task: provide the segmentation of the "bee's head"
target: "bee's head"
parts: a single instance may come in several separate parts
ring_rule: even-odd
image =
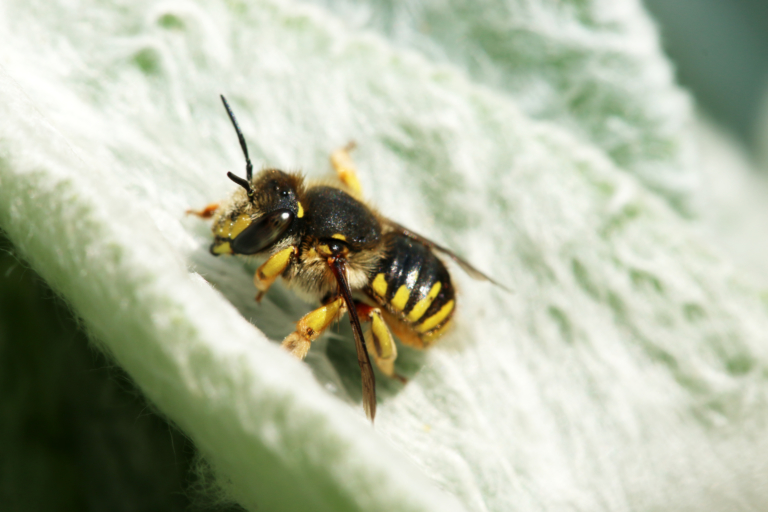
[[[231,173],[226,175],[241,187],[234,193],[229,202],[220,207],[212,227],[215,238],[210,250],[212,254],[255,254],[267,251],[279,245],[288,245],[296,235],[298,221],[305,215],[299,198],[303,180],[300,175],[287,173],[274,169],[268,169],[261,172],[253,179],[252,168],[244,138],[227,102],[222,95],[222,100],[237,133],[246,161],[246,180]]]

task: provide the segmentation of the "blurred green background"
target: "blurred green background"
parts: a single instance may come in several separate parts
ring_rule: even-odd
[[[768,18],[768,2],[761,0],[645,0],[646,6],[659,24],[664,48],[676,66],[678,81],[693,93],[698,105],[717,122],[738,137],[754,153],[766,134],[762,132],[760,116],[768,115]]]
[[[193,446],[183,435],[151,410],[125,374],[89,343],[88,338],[67,306],[36,273],[17,258],[8,239],[0,234],[0,400],[0,511],[108,510],[119,511],[187,510],[190,500],[184,492],[194,460]]]

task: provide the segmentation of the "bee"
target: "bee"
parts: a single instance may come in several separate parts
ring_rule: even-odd
[[[266,168],[254,176],[244,136],[226,99],[220,96],[237,136],[246,162],[246,179],[229,172],[226,176],[240,187],[227,201],[192,212],[203,218],[213,218],[212,230],[214,238],[209,250],[215,257],[224,254],[254,255],[267,258],[254,274],[258,302],[279,276],[291,287],[319,301],[321,306],[300,318],[295,329],[281,344],[296,357],[304,359],[313,341],[346,312],[350,317],[362,379],[363,404],[367,417],[373,422],[376,410],[375,380],[369,356],[386,376],[406,382],[394,369],[397,351],[392,332],[405,344],[420,349],[428,348],[449,328],[456,308],[456,292],[447,269],[436,252],[454,261],[473,278],[498,284],[450,251],[381,215],[362,200],[361,188],[349,153],[353,145],[334,152],[330,160],[340,180],[332,184],[308,184],[301,174]],[[368,323],[368,329],[363,333],[362,322]]]

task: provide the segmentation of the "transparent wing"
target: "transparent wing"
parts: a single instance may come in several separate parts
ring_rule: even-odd
[[[511,293],[510,289],[483,273],[468,262],[448,249],[435,243],[428,239],[393,221],[386,219],[386,223],[394,230],[409,238],[413,239],[434,250],[445,255],[456,263],[471,277],[476,280],[483,281],[487,281]]]

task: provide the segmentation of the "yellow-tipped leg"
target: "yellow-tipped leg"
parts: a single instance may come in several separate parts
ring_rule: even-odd
[[[296,331],[287,336],[281,345],[295,356],[301,359],[305,357],[313,341],[317,339],[328,327],[346,311],[343,298],[340,297],[320,307],[301,318],[297,325]]]
[[[353,142],[350,142],[344,147],[333,152],[330,157],[331,163],[341,181],[352,191],[354,195],[361,196],[362,190],[354,164],[349,153],[357,145]]]
[[[284,339],[282,343],[283,348],[287,349],[293,356],[303,360],[306,356],[311,346],[311,341],[303,337],[297,332],[293,332]]]
[[[211,218],[219,207],[219,203],[211,203],[201,210],[187,210],[185,213],[189,215],[195,215],[201,218],[206,219]]]
[[[259,267],[254,275],[254,285],[259,291],[256,297],[256,301],[259,302],[268,289],[285,270],[288,266],[293,255],[297,253],[297,247],[289,247],[271,256],[266,262]]]
[[[376,364],[382,372],[390,378],[394,378],[404,383],[408,381],[394,371],[394,363],[397,357],[397,348],[391,333],[382,316],[379,308],[367,308],[367,317],[370,321],[370,328],[365,332],[366,344]]]

